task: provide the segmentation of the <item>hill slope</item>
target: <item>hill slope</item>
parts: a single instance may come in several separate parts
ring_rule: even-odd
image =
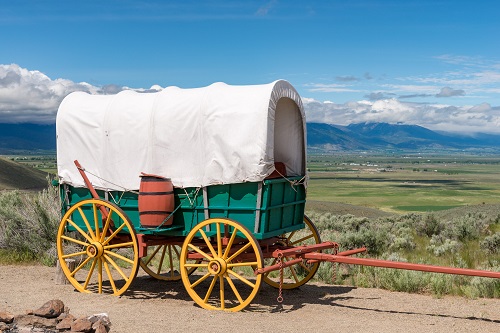
[[[0,157],[0,190],[8,189],[9,190],[15,189],[26,190],[39,190],[47,187],[47,173],[41,171]]]

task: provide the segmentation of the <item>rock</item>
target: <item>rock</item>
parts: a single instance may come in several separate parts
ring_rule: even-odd
[[[32,331],[31,327],[20,327],[17,331],[17,333],[31,333]]]
[[[60,300],[50,300],[43,305],[38,309],[34,311],[33,312],[34,315],[46,318],[55,318],[59,316],[60,314],[64,312],[65,306],[64,308],[64,303]]]
[[[63,319],[56,325],[56,329],[60,330],[69,329],[71,328],[71,326],[75,319],[73,316],[69,315]]]
[[[0,311],[0,322],[6,323],[8,324],[12,322],[14,318],[14,314],[13,316],[11,313],[3,311]]]
[[[0,323],[0,332],[3,332],[8,330],[9,329],[10,329],[9,325],[5,324],[7,323],[1,322]]]
[[[15,324],[19,327],[26,327],[31,326],[36,327],[40,327],[55,328],[57,324],[57,320],[54,318],[46,318],[33,315],[18,315],[20,316],[15,316],[14,321]]]
[[[76,332],[90,332],[92,329],[92,324],[88,318],[77,318],[71,325],[71,331]]]
[[[88,318],[92,323],[96,323],[97,321],[101,321],[105,326],[110,327],[111,325],[111,321],[110,323],[109,317],[107,313],[98,313],[100,314],[95,314],[91,316],[88,317]]]
[[[92,325],[92,329],[93,329],[95,333],[107,333],[109,329],[109,327],[105,325],[102,321],[99,320]]]

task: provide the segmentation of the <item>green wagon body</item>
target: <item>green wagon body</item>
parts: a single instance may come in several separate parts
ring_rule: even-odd
[[[145,228],[141,226],[138,208],[138,194],[134,192],[127,192],[113,191],[107,192],[99,190],[97,192],[101,198],[115,203],[124,211],[131,221],[137,233],[148,235],[175,236],[186,236],[196,225],[209,218],[228,218],[239,222],[252,232],[256,239],[261,240],[296,230],[304,228],[303,219],[306,193],[303,184],[299,184],[300,176],[287,179],[283,178],[265,180],[261,182],[250,182],[244,183],[208,186],[204,188],[175,188],[174,193],[176,210],[173,215],[173,223],[155,228]],[[86,188],[79,188],[68,185],[62,185],[60,194],[63,205],[63,214],[73,205],[82,200],[92,198],[90,191]],[[74,214],[74,222],[81,227],[85,227],[84,222],[78,214]]]

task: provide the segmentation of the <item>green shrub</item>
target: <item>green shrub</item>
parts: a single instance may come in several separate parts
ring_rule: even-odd
[[[482,235],[486,234],[488,230],[491,220],[487,219],[483,214],[479,213],[469,213],[464,216],[453,219],[450,221],[442,232],[443,236],[447,238],[458,240],[463,242],[469,240],[477,240]]]
[[[440,234],[444,228],[444,227],[443,223],[438,220],[433,214],[429,214],[424,217],[416,221],[415,222],[415,228],[418,234],[423,235],[425,235],[429,237]]]
[[[350,215],[340,216],[328,213],[320,214],[308,211],[309,218],[317,225],[323,241],[334,241],[340,243],[341,251],[363,246],[367,246],[369,251],[367,256],[395,261],[422,263],[461,268],[473,268],[494,271],[500,271],[498,267],[500,232],[490,235],[492,228],[499,220],[476,212],[453,218],[447,221],[438,219],[434,214],[411,214],[373,219],[361,218]],[[406,292],[431,293],[439,297],[448,294],[460,295],[473,298],[478,297],[500,297],[500,280],[454,275],[341,264],[327,263],[321,263],[315,279],[327,283],[345,284],[363,287],[373,287]]]
[[[456,253],[461,249],[461,244],[454,240],[446,239],[439,235],[433,235],[430,241],[430,245],[426,249],[430,252],[437,256],[442,256],[446,254],[451,254]]]
[[[46,264],[54,264],[57,257],[55,243],[60,216],[60,209],[57,188],[50,186],[46,189],[38,193],[23,193],[16,191],[7,191],[0,193],[0,247],[10,253],[11,259],[16,258],[21,261],[39,261]]]
[[[493,254],[500,253],[500,232],[496,232],[496,233],[490,236],[484,237],[486,238],[482,241],[480,243],[481,248],[486,252],[490,254]]]

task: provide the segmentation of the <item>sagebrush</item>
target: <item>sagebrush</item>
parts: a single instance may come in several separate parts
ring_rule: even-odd
[[[14,191],[8,191],[0,192],[0,249],[7,250],[7,255],[3,256],[3,260],[10,261],[38,261],[50,265],[54,264],[57,258],[56,243],[57,231],[60,219],[60,207],[57,187],[49,186],[44,190],[37,193]]]

